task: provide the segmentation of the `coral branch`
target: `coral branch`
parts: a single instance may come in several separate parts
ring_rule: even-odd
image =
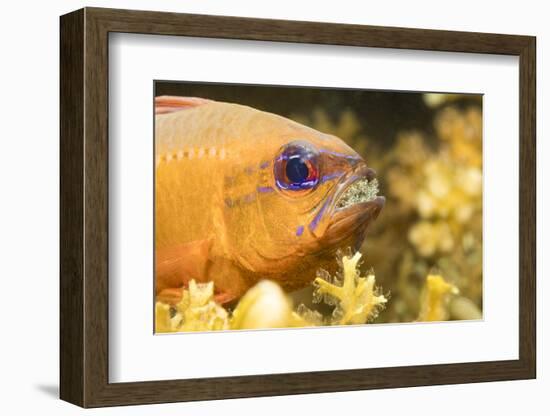
[[[452,295],[456,295],[460,292],[455,286],[445,281],[441,275],[431,274],[427,276],[425,285],[421,297],[421,303],[418,321],[443,321],[448,319],[449,315],[448,309],[450,297]]]
[[[341,286],[339,276],[336,276],[333,280],[333,284],[325,279],[326,274],[321,273],[315,280],[316,289],[317,295],[327,295],[333,298],[336,304],[330,323],[334,325],[357,324],[363,324],[375,318],[380,310],[387,301],[386,297],[379,292],[375,285],[375,277],[373,273],[369,273],[366,277],[361,277],[358,268],[358,264],[361,257],[361,253],[357,252],[352,256],[343,256],[341,260],[342,270]]]
[[[214,287],[213,282],[199,284],[192,280],[183,292],[181,301],[173,307],[160,302],[156,303],[156,332],[202,331],[232,329],[277,328],[331,325],[362,324],[374,319],[387,301],[386,297],[380,294],[375,285],[375,276],[371,273],[362,278],[357,267],[361,256],[360,252],[352,256],[343,256],[340,260],[341,271],[332,278],[326,271],[320,270],[314,284],[314,297],[324,299],[325,303],[334,306],[332,316],[325,320],[322,314],[301,305],[293,312],[291,300],[276,283],[269,281],[262,281],[250,289],[241,299],[233,312],[229,312],[214,301]]]

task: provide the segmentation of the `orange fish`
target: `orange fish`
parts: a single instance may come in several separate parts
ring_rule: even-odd
[[[181,298],[182,290],[192,278],[199,282],[214,281],[217,302],[225,303],[238,298],[262,278],[278,282],[287,292],[310,285],[318,268],[333,269],[336,251],[341,248],[357,248],[364,239],[367,227],[378,215],[384,204],[384,198],[376,195],[377,185],[374,172],[354,150],[337,137],[320,132],[280,116],[240,105],[197,98],[161,96],[155,99],[156,115],[155,123],[156,193],[155,200],[156,298],[173,304]]]

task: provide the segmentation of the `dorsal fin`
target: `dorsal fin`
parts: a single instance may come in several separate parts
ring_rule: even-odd
[[[207,99],[196,97],[163,96],[155,97],[155,115],[166,114],[186,109],[193,108],[213,101]]]

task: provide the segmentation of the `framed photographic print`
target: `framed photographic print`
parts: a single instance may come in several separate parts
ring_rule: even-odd
[[[86,407],[92,407],[535,378],[536,371],[535,296],[535,37],[90,8],[61,16],[61,399]]]

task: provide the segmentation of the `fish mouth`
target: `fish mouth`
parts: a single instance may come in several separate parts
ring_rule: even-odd
[[[353,171],[348,175],[338,184],[334,197],[334,211],[335,215],[342,211],[346,211],[351,209],[356,210],[358,205],[359,208],[372,205],[377,206],[384,203],[385,198],[378,195],[379,189],[378,182],[375,171],[365,165],[363,165]]]
[[[352,181],[343,188],[336,199],[335,210],[337,211],[344,210],[356,204],[366,203],[374,201],[378,196],[378,180],[374,176],[371,180],[367,177],[361,177],[363,178],[356,179]]]
[[[335,237],[339,235],[343,237],[348,236],[355,231],[358,239],[363,240],[367,226],[377,218],[385,203],[385,198],[378,195],[379,189],[375,171],[365,166],[362,166],[349,174],[338,186],[335,194],[331,219],[327,233]]]

